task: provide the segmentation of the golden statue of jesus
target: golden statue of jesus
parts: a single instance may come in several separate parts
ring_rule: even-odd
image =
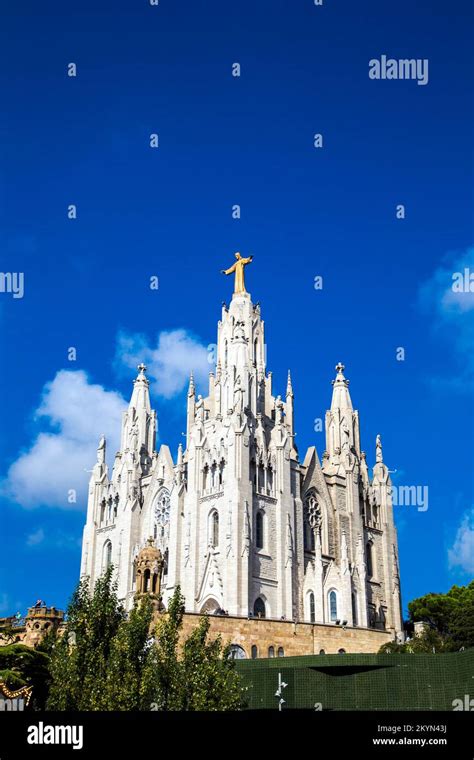
[[[221,270],[221,273],[227,275],[231,274],[235,272],[234,294],[239,294],[246,293],[244,278],[244,267],[248,264],[252,262],[253,256],[244,259],[239,252],[235,253],[236,262],[227,270]]]

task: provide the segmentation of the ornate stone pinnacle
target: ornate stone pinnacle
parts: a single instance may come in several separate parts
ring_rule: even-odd
[[[336,365],[335,369],[338,373],[342,373],[345,369],[345,365],[344,365],[340,362]]]
[[[137,367],[137,368],[142,376],[146,371],[147,369],[147,367],[142,361]]]

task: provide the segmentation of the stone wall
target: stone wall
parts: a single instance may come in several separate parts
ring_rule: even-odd
[[[327,654],[334,654],[343,649],[348,653],[376,653],[381,645],[393,639],[391,632],[372,629],[358,628],[347,628],[343,630],[340,626],[276,620],[209,615],[211,626],[211,635],[221,634],[223,641],[238,645],[244,649],[247,658],[251,658],[251,646],[257,646],[258,658],[268,658],[270,646],[274,648],[274,656],[278,656],[279,647],[283,649],[284,656],[319,654],[322,649]],[[188,636],[201,617],[197,614],[185,613],[183,625],[183,636]]]

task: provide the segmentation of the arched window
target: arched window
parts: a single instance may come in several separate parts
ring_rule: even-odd
[[[284,657],[284,648],[280,646],[278,649],[278,657]]]
[[[251,650],[251,658],[253,659],[257,659],[258,657],[258,649],[256,645],[252,645]]]
[[[345,654],[346,652],[347,651],[343,648],[341,648],[338,650],[338,654]]]
[[[266,611],[265,604],[264,600],[260,597],[255,600],[254,606],[253,613],[255,617],[264,618],[266,617]]]
[[[147,567],[144,572],[143,592],[145,593],[149,591],[150,589],[150,571]]]
[[[209,485],[209,469],[208,465],[205,465],[203,471],[203,492],[207,492]]]
[[[268,650],[268,657],[270,658],[274,658],[275,656],[275,651],[273,646],[270,646]]]
[[[357,626],[358,624],[357,594],[354,590],[354,592],[352,592],[352,608],[353,626]]]
[[[309,619],[311,623],[315,623],[315,597],[313,592],[311,591],[308,595],[308,605]]]
[[[110,540],[105,542],[103,550],[103,571],[107,570],[110,566],[112,562],[112,544]]]
[[[228,346],[227,339],[224,344],[224,365],[227,366],[228,356]]]
[[[219,544],[219,517],[218,512],[214,510],[211,514],[210,525],[210,533],[211,543],[214,548],[217,548]]]
[[[366,556],[367,572],[369,577],[373,577],[373,546],[372,542],[368,542],[366,546]]]
[[[319,655],[325,655],[326,653],[324,649],[322,649],[319,651]]]
[[[256,515],[256,549],[263,549],[264,543],[264,523],[263,514],[261,510],[259,510]]]
[[[259,339],[255,338],[254,343],[254,364],[258,363],[257,362],[257,356],[258,344],[258,340]]]
[[[338,619],[337,602],[337,595],[335,590],[329,591],[328,601],[329,599],[329,613],[330,621],[335,621]]]

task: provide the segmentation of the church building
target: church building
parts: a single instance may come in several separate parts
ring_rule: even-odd
[[[185,598],[187,613],[207,613],[227,621],[224,629],[242,650],[241,656],[257,656],[258,635],[250,648],[248,630],[278,620],[278,631],[304,624],[322,629],[326,643],[336,628],[351,632],[352,651],[374,651],[387,640],[403,637],[397,536],[394,524],[389,471],[383,460],[380,436],[374,441],[375,459],[371,477],[360,439],[359,413],[354,410],[343,364],[338,363],[325,424],[326,448],[320,459],[314,445],[301,457],[295,444],[294,393],[289,372],[284,398],[274,394],[271,372],[267,370],[264,327],[259,304],[254,304],[245,288],[244,269],[252,260],[236,254],[236,262],[223,274],[235,274],[235,287],[230,305],[224,305],[217,331],[217,354],[206,397],[197,396],[192,374],[187,395],[186,446],[179,445],[175,460],[166,444],[155,449],[156,412],[152,410],[145,365],[139,365],[130,402],[123,416],[120,452],[116,453],[110,477],[105,460],[106,440],[100,441],[89,485],[87,515],[83,538],[81,573],[93,582],[113,563],[120,598],[129,610],[137,593],[150,593],[163,610],[178,584]],[[371,630],[386,634],[369,644],[362,634]],[[307,645],[287,653],[309,653]],[[358,640],[366,642],[358,650]]]

